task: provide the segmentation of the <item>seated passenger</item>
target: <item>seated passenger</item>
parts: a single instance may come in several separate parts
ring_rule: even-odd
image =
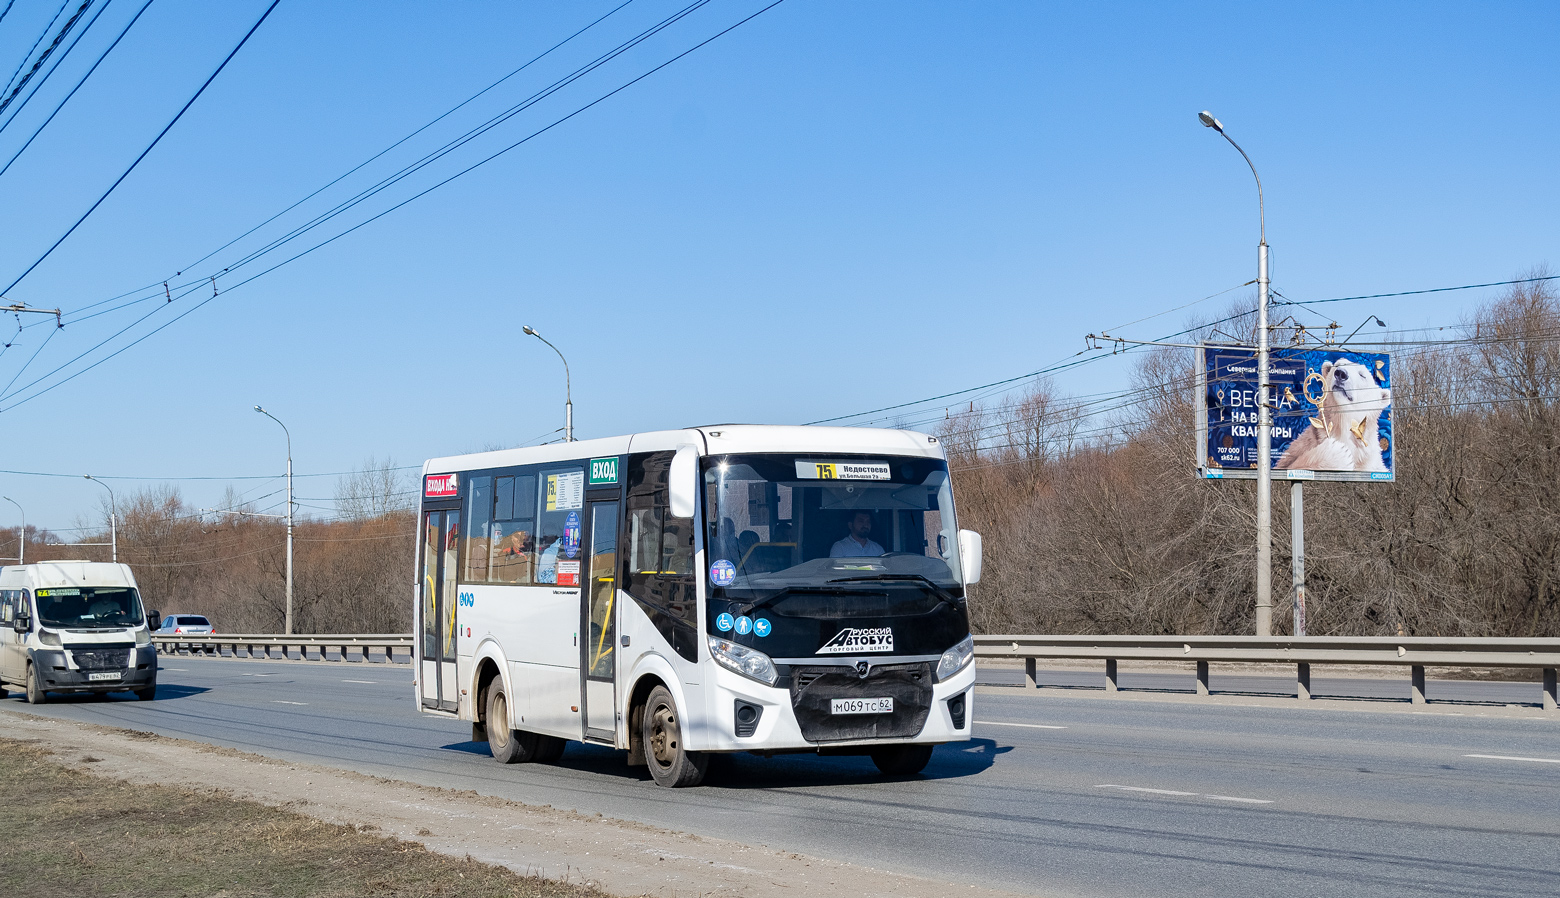
[[[885,554],[885,550],[878,544],[869,538],[872,527],[873,517],[870,511],[856,510],[848,523],[849,534],[832,545],[830,558],[880,556]]]
[[[758,533],[752,530],[745,530],[738,536],[737,547],[737,557],[741,562],[745,562],[754,546],[759,545],[762,540]]]

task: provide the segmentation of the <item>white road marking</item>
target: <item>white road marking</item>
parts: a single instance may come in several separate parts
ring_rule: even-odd
[[[1108,784],[1097,785],[1096,788],[1110,788],[1125,791],[1155,794],[1181,796],[1194,796],[1199,793],[1181,791]]]
[[[988,726],[992,725],[1044,729],[1053,729],[1058,730],[1067,728],[1066,726],[1048,725],[991,721],[976,721],[976,725]]]
[[[171,668],[162,667],[158,670],[166,671],[170,671],[187,672],[187,669]]]
[[[1482,754],[1467,754],[1463,757],[1473,758],[1512,761],[1548,763],[1560,764],[1560,759],[1553,759],[1510,756],[1502,756]]]
[[[1182,797],[1199,797],[1211,800],[1256,804],[1272,804],[1274,800],[1260,799],[1183,791],[1130,786],[1111,784],[1099,784],[1095,788],[1108,788],[1122,791]]]
[[[377,684],[377,681],[371,681],[351,679],[344,679],[341,681],[346,683],[365,684]]]
[[[309,703],[291,701],[279,700],[273,700],[272,703],[279,703],[293,705],[306,705]]]

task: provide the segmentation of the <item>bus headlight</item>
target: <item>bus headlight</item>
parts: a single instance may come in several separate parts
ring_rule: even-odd
[[[144,626],[135,630],[135,641],[138,646],[147,646],[151,645],[150,631]]]
[[[945,680],[959,671],[972,660],[974,649],[973,636],[968,636],[953,647],[944,652],[939,662],[936,672],[936,676],[939,681]]]
[[[40,644],[48,646],[62,646],[62,641],[60,635],[53,631],[40,627],[38,631],[38,637]]]
[[[771,658],[762,652],[710,635],[709,644],[712,655],[720,664],[737,673],[772,686],[778,681],[778,674]]]

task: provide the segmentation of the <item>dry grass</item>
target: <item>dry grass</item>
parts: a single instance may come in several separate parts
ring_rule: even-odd
[[[228,896],[297,896],[371,896],[375,898],[523,896],[527,898],[607,898],[592,888],[519,875],[503,868],[431,853],[420,845],[233,798],[221,792],[150,783],[136,784],[95,776],[88,767],[68,767],[26,742],[0,738],[0,794],[6,797],[0,819],[0,894],[46,898],[87,895]],[[83,753],[83,764],[98,760]]]

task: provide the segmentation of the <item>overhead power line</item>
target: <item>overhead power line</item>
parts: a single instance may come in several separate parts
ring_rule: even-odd
[[[94,0],[85,0],[75,14],[67,21],[50,45],[38,59],[28,73],[0,103],[0,113],[4,113],[18,95],[58,47],[60,43],[72,30],[82,15],[92,4]],[[104,0],[87,24],[78,32],[53,65],[38,82],[33,91],[12,110],[10,118],[0,125],[0,131],[8,126],[37,92],[74,48],[81,38],[107,7],[110,0]]]
[[[277,6],[281,0],[273,0],[266,10],[188,101],[131,164],[81,217],[46,251],[3,290],[0,290],[0,296],[8,293],[50,255],[100,206],[151,151],[204,92]]]
[[[781,4],[785,0],[774,0],[769,4],[713,35],[524,137],[363,221],[261,271],[225,288],[224,292],[231,292],[306,256],[441,188],[523,145],[656,73]],[[209,280],[213,286],[213,293],[160,325],[80,370],[0,408],[0,413],[11,410],[48,392],[110,360],[193,313],[218,297],[213,277],[192,282],[184,292],[173,298],[179,298],[201,287]],[[108,340],[104,340],[70,362],[60,366],[16,391],[21,392],[58,373],[84,356],[107,344]]]
[[[6,83],[4,90],[9,91],[15,80],[49,32],[68,6],[71,0],[63,0],[58,10],[41,32],[33,44],[19,62],[17,67]]]
[[[147,0],[109,45],[94,62],[71,89],[43,121],[0,169],[0,176],[3,176],[39,135],[53,120],[75,94],[86,82],[109,54],[116,47],[151,4],[154,0]]]

